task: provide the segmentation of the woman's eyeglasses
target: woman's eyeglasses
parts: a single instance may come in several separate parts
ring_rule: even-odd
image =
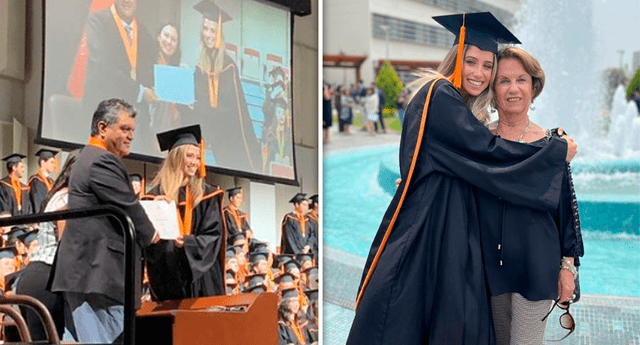
[[[556,300],[553,306],[550,310],[541,321],[544,321],[551,313],[556,306],[566,311],[560,316],[559,320],[561,327],[570,331],[564,337],[558,340],[549,340],[552,341],[561,341],[565,339],[574,332],[575,328],[575,322],[572,316],[569,312],[570,302],[564,302],[560,303]]]

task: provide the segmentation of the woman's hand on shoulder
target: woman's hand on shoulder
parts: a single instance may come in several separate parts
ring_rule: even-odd
[[[561,127],[557,131],[561,138],[566,140],[567,142],[568,150],[567,148],[566,162],[570,162],[574,158],[577,153],[577,145],[573,139],[573,138],[567,135]]]

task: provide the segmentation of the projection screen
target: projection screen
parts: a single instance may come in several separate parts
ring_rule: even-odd
[[[43,0],[45,15],[43,93],[37,142],[48,145],[69,148],[87,144],[90,132],[91,118],[100,100],[122,97],[137,109],[137,124],[131,158],[157,162],[166,156],[159,149],[155,134],[166,130],[199,123],[204,135],[206,166],[217,172],[296,184],[293,138],[291,95],[291,15],[288,8],[265,1],[247,0],[98,0],[74,1],[62,0]]]

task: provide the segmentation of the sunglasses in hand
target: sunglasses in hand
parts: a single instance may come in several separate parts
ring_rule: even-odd
[[[548,340],[551,341],[561,341],[565,339],[574,332],[575,328],[575,322],[573,316],[569,312],[570,302],[565,302],[559,303],[557,299],[553,306],[550,310],[541,321],[544,321],[551,313],[556,306],[565,311],[560,317],[559,320],[561,327],[570,331],[564,337],[558,340]]]

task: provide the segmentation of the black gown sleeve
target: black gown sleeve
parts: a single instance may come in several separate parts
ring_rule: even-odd
[[[283,229],[282,233],[284,245],[283,249],[283,253],[290,254],[298,254],[303,252],[303,249],[306,244],[306,242],[302,237],[300,229],[300,224],[292,217],[287,216],[283,223],[282,229]]]
[[[458,177],[478,187],[515,204],[543,210],[555,211],[558,207],[567,147],[565,140],[555,137],[542,149],[529,145],[511,142],[496,137],[475,118],[456,89],[448,82],[439,82],[434,89],[429,110],[422,146],[428,149],[427,166],[436,171],[452,176]],[[406,119],[411,119],[407,125],[413,130],[414,138],[418,136],[419,124],[427,92],[420,91],[409,107]],[[408,171],[415,143],[409,145],[405,144],[401,156],[401,173],[404,179]]]
[[[185,237],[184,242],[184,246],[191,268],[194,281],[198,279],[211,270],[218,257],[221,243],[223,229],[223,221],[219,210],[220,206],[218,197],[213,196],[201,202],[197,207],[201,207],[202,212],[198,212],[198,218],[194,218],[193,226],[191,235]]]
[[[112,155],[103,155],[91,166],[91,188],[100,201],[105,204],[115,205],[123,210],[131,219],[135,227],[136,234],[136,238],[141,247],[145,248],[151,243],[155,230],[149,219],[134,193],[128,176],[125,167],[118,161],[116,156]]]

